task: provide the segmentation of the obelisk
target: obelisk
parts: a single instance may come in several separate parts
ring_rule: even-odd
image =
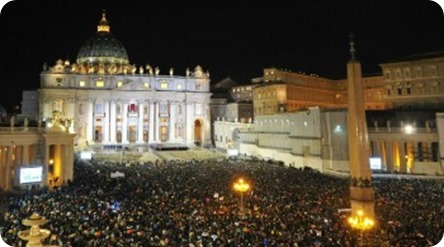
[[[350,186],[351,212],[353,217],[363,216],[368,218],[374,220],[374,191],[371,183],[372,179],[369,161],[369,144],[364,103],[364,95],[363,90],[361,64],[355,57],[355,44],[353,39],[353,35],[350,35],[350,48],[351,58],[347,64],[348,96],[348,135],[349,155],[350,177],[351,175]]]

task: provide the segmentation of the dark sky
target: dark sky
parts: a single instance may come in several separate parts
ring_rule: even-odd
[[[174,67],[176,74],[183,75],[186,67],[194,68],[197,64],[210,72],[212,84],[229,76],[240,84],[249,83],[252,78],[261,76],[263,68],[272,66],[310,73],[314,73],[327,78],[345,78],[345,64],[349,57],[349,33],[354,32],[358,59],[362,62],[364,74],[380,73],[379,63],[411,54],[444,50],[444,12],[437,3],[427,0],[326,0],[294,1],[272,0],[192,0],[184,1],[162,0],[155,1],[53,0],[32,1],[16,0],[6,4],[0,12],[0,55],[2,62],[0,66],[0,104],[9,110],[15,104],[20,104],[22,90],[33,90],[39,88],[39,77],[44,61],[52,66],[58,58],[74,61],[83,42],[94,34],[104,8],[111,26],[111,31],[126,47],[131,63],[138,66],[148,64],[161,67],[161,74],[167,74],[170,67]]]

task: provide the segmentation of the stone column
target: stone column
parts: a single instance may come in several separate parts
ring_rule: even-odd
[[[393,173],[394,171],[394,155],[393,142],[389,141],[387,141],[386,144],[387,164],[386,162],[387,170],[389,173]]]
[[[138,127],[138,143],[143,143],[143,128],[144,110],[144,101],[140,101],[138,106],[139,110]]]
[[[169,142],[173,143],[174,141],[175,143],[175,133],[176,123],[175,125],[176,119],[176,102],[174,101],[170,101],[169,106],[170,106],[169,113],[170,122],[169,123]]]
[[[94,122],[94,103],[92,100],[88,100],[87,120],[86,132],[86,137],[87,141],[92,142],[94,142],[94,132],[93,128]]]
[[[155,115],[154,111],[155,107],[155,102],[151,101],[149,103],[150,110],[149,111],[149,142],[153,142],[154,140],[154,133],[155,119]]]
[[[123,144],[127,144],[128,142],[127,131],[128,133],[128,103],[125,102],[123,105],[122,124],[122,142]]]
[[[161,102],[157,101],[155,103],[155,115],[154,113],[155,121],[154,131],[155,137],[155,142],[160,142],[159,132],[160,130],[160,117],[159,113],[160,103]]]
[[[74,154],[73,145],[66,145],[66,152],[65,163],[66,169],[65,167],[66,173],[65,171],[66,177],[65,176],[66,181],[65,181],[66,183],[69,179],[70,180],[72,181],[74,177],[73,175],[74,167],[73,169],[74,159]]]
[[[11,169],[13,166],[14,165],[12,157],[13,157],[13,149],[14,149],[13,145],[9,145],[8,147],[7,154],[5,174],[5,190],[8,191],[11,187],[12,186],[11,181]]]
[[[203,145],[206,146],[210,146],[212,142],[211,141],[211,115],[209,103],[206,100],[203,106],[204,108],[204,120],[203,118],[204,124],[203,136],[202,141],[204,142]],[[234,139],[233,141],[235,141]]]
[[[30,145],[24,144],[22,146],[22,164],[27,165],[31,164],[30,163],[29,146]]]
[[[406,149],[407,143],[405,142],[401,142],[399,143],[400,159],[400,173],[406,173],[407,171],[406,160],[407,162],[406,153]]]
[[[109,101],[105,101],[104,111],[104,115],[103,132],[103,140],[102,140],[105,144],[109,143],[109,138],[110,120],[110,106],[111,102]]]
[[[0,146],[0,150],[1,148],[2,152],[0,152],[0,184],[1,188],[5,189],[6,187],[6,156],[4,151],[2,150],[5,150],[5,146]]]
[[[116,102],[115,100],[111,100],[110,103],[111,103],[109,115],[110,115],[110,132],[109,130],[110,136],[110,142],[114,144],[116,143]]]

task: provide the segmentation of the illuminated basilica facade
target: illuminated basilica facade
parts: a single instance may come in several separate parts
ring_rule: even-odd
[[[209,73],[203,71],[202,67],[197,66],[193,69],[187,68],[183,76],[174,75],[174,71],[171,67],[166,75],[160,74],[160,68],[147,65],[138,67],[130,64],[125,47],[114,36],[110,31],[110,26],[104,13],[97,27],[97,33],[87,40],[80,49],[75,63],[67,61],[58,60],[55,65],[49,67],[45,65],[41,74],[41,85],[38,91],[39,111],[39,119],[49,123],[54,112],[59,112],[69,126],[66,126],[77,134],[77,141],[79,145],[83,144],[118,145],[161,143],[187,145],[205,145],[211,142],[210,129],[210,82]]]

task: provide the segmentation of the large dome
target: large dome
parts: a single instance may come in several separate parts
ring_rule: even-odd
[[[99,23],[97,33],[95,34],[85,42],[80,49],[76,60],[78,64],[87,63],[100,63],[125,64],[129,64],[128,56],[125,48],[121,42],[114,37],[110,32],[110,27],[106,18],[105,13],[103,13],[102,18]]]

